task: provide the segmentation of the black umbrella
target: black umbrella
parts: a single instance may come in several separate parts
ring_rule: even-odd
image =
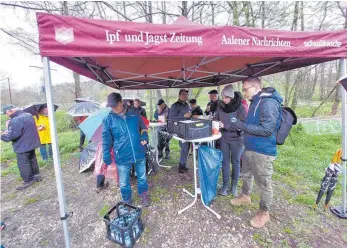
[[[158,171],[159,165],[157,161],[156,156],[155,149],[149,145],[147,145],[146,160],[146,170],[147,174],[156,173]]]
[[[96,104],[100,104],[98,102],[91,99],[79,98],[78,98],[74,100],[76,103],[87,102],[91,102]]]
[[[322,198],[325,191],[327,190],[327,194],[325,202],[325,210],[327,209],[332,196],[338,181],[338,175],[341,171],[341,168],[339,164],[332,164],[327,168],[324,176],[321,183],[321,187],[317,197],[316,202],[313,208],[317,208],[317,206]]]
[[[41,107],[47,107],[47,103],[39,103],[35,104],[31,104],[23,107],[22,108],[21,110],[25,112],[29,113],[33,115],[38,116],[38,111],[39,111]],[[54,111],[56,111],[57,110],[59,106],[55,104],[54,105]]]
[[[90,102],[79,102],[73,106],[68,110],[68,114],[74,117],[77,116],[88,116],[94,113],[100,109],[100,107],[98,104]]]
[[[96,156],[96,152],[98,144],[98,142],[91,142],[84,148],[80,155],[79,166],[79,171],[80,173],[85,171],[90,168],[95,161]]]
[[[159,131],[159,136],[158,149],[160,150],[164,149],[167,144],[168,144],[171,139],[173,135],[165,131]]]

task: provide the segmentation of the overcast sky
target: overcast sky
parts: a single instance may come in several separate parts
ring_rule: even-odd
[[[17,45],[13,45],[13,41],[9,36],[0,31],[0,80],[7,76],[9,77],[14,88],[21,88],[27,86],[40,85],[41,79],[43,75],[42,69],[36,68],[32,68],[29,66],[38,66],[42,67],[41,58],[40,56],[36,56]],[[8,8],[2,8],[0,4],[0,28],[4,28],[7,30],[19,27],[23,28],[25,30],[32,30],[36,28],[34,20],[25,20],[25,15],[24,11],[18,10],[14,11]],[[51,63],[51,68],[55,68],[57,70],[52,72],[52,78],[53,84],[73,81],[72,72],[56,64]],[[7,87],[7,81],[4,79],[1,83],[1,87]]]

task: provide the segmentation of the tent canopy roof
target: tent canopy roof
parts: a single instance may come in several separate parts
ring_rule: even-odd
[[[226,84],[238,81],[248,76],[261,76],[346,57],[347,53],[347,30],[328,32],[296,32],[227,26],[207,26],[191,22],[182,16],[173,24],[167,25],[77,18],[73,17],[38,13],[37,18],[39,30],[39,43],[41,55],[80,74],[88,77],[114,88],[133,89],[205,87]]]

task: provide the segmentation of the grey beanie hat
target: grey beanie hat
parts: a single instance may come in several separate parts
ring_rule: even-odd
[[[235,95],[234,90],[232,85],[227,85],[227,87],[226,85],[222,91],[221,95],[224,96],[231,97],[229,98],[234,98]]]

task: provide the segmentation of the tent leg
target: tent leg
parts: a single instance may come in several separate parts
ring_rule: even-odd
[[[63,181],[62,178],[62,173],[60,165],[60,157],[58,145],[58,140],[56,128],[56,122],[55,118],[52,91],[52,87],[50,69],[50,65],[48,57],[43,57],[43,64],[45,87],[47,105],[49,116],[50,128],[52,143],[53,158],[55,175],[58,195],[61,219],[63,223],[64,236],[65,242],[65,247],[70,248],[70,240],[68,228],[67,218],[70,214],[67,214],[65,201]]]
[[[342,109],[341,113],[342,119],[342,169],[342,206],[336,207],[332,207],[330,208],[332,212],[336,215],[341,218],[347,219],[346,202],[346,170],[347,148],[346,144],[347,140],[347,129],[346,124],[347,126],[347,93],[345,89],[344,89],[342,85],[340,85],[341,89],[342,103]],[[347,73],[347,59],[345,58],[341,60],[341,76],[345,76]]]

